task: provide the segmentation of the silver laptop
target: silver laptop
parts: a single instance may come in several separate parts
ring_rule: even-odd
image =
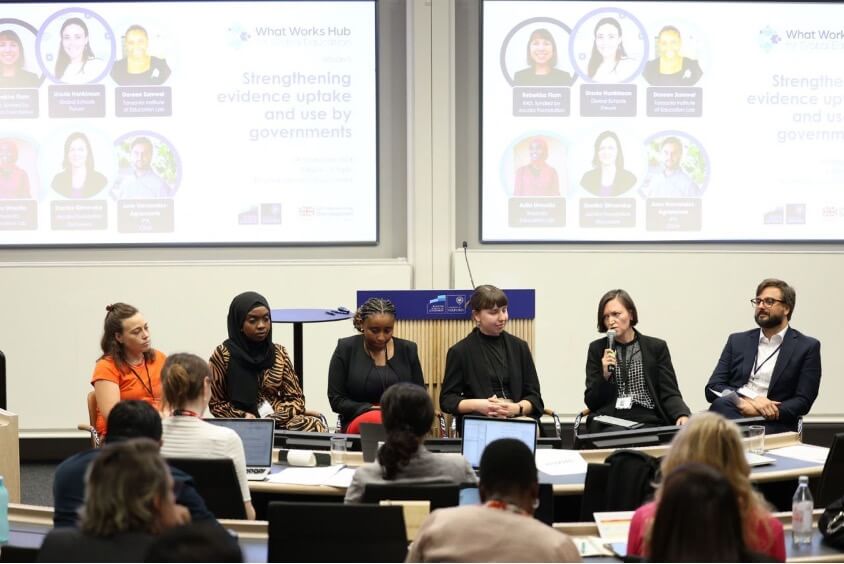
[[[247,470],[247,477],[249,481],[261,481],[266,479],[270,472],[272,464],[272,454],[275,422],[271,419],[240,419],[210,418],[205,420],[213,424],[232,429],[237,433],[243,443]]]
[[[476,471],[479,467],[482,453],[488,444],[498,439],[505,438],[515,438],[525,443],[534,454],[536,450],[537,426],[535,420],[519,419],[504,419],[475,416],[464,416],[462,426],[462,453]]]

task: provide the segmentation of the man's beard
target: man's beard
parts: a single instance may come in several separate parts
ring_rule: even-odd
[[[760,318],[762,312],[757,312],[755,315],[755,320],[757,324],[762,328],[770,329],[778,326],[782,323],[784,316],[781,314],[775,314],[771,312],[768,313],[768,317],[764,319]]]

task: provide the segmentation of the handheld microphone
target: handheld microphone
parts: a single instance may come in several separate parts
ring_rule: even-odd
[[[607,348],[613,350],[614,350],[614,344],[616,336],[616,332],[614,329],[610,329],[606,332],[607,344]],[[611,376],[615,374],[616,366],[612,364],[608,366],[608,371]]]
[[[476,288],[473,278],[471,268],[469,263],[467,251],[468,249],[468,243],[465,241],[462,242],[462,247],[464,251],[464,257],[468,272],[471,285],[472,283],[472,289]]]

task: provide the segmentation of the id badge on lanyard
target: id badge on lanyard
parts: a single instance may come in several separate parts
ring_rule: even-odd
[[[632,408],[632,397],[628,396],[622,396],[617,398],[615,406],[616,409],[620,409],[624,410]]]

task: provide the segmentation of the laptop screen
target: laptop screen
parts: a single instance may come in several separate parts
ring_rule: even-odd
[[[522,419],[501,419],[481,417],[465,416],[463,420],[462,447],[462,454],[476,470],[480,464],[481,455],[488,444],[498,439],[505,438],[513,438],[523,441],[530,449],[535,454],[536,444],[537,426],[535,421]]]
[[[239,419],[209,418],[204,421],[220,426],[229,428],[235,431],[241,439],[244,447],[246,464],[247,467],[270,467],[272,463],[272,451],[274,435],[274,421],[270,419]]]

